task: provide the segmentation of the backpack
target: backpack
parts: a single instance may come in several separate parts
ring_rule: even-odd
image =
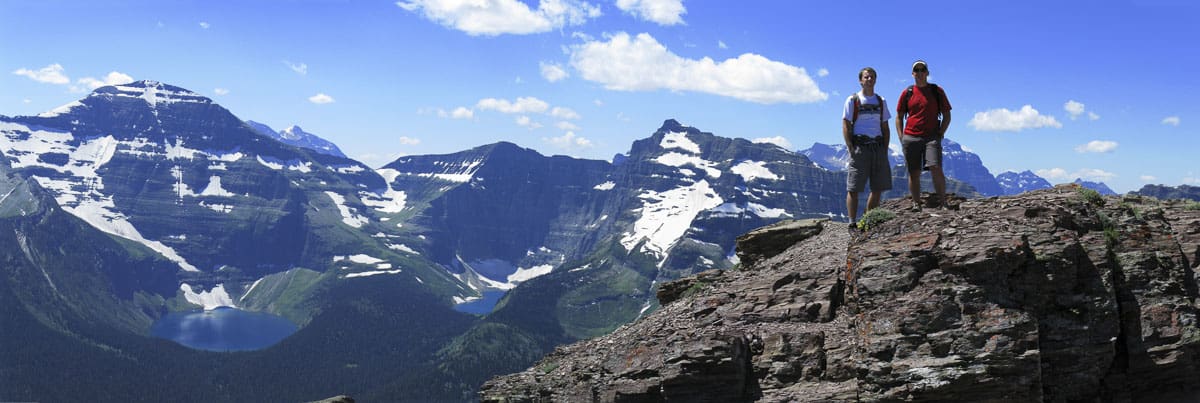
[[[933,83],[927,83],[931,88],[934,95],[933,97],[938,109],[937,115],[940,119],[941,109],[941,93],[937,85]],[[905,105],[907,110],[907,104],[913,93],[915,85],[909,85],[899,100],[900,104]]]
[[[852,96],[853,102],[853,112],[850,129],[853,135],[853,129],[857,119],[859,112],[859,108],[861,107],[861,103],[858,91]],[[879,103],[881,110],[884,106],[884,101],[882,97],[876,92],[875,96]]]

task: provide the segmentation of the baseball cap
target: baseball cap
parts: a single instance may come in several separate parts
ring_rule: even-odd
[[[927,63],[923,60],[918,60],[913,63],[912,68],[916,69],[918,65],[925,67],[927,70],[928,66]]]

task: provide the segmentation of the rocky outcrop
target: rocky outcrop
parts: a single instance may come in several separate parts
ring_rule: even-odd
[[[603,337],[561,347],[524,372],[493,379],[481,388],[483,402],[628,401],[1194,401],[1200,397],[1200,330],[1197,326],[1197,264],[1200,260],[1200,211],[1183,202],[1133,196],[1096,198],[1067,185],[1012,197],[960,200],[957,210],[906,211],[902,200],[883,203],[899,215],[866,233],[848,232],[842,225],[826,222],[819,233],[741,270],[714,271],[660,286],[660,290],[672,289],[659,311]]]

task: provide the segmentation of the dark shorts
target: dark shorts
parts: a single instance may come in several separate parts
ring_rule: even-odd
[[[927,170],[931,167],[942,166],[942,147],[941,138],[920,136],[911,136],[906,134],[901,137],[902,147],[907,169],[908,171]]]
[[[888,157],[889,149],[881,144],[857,145],[855,152],[849,156],[849,162],[847,170],[847,192],[857,193],[862,191],[869,180],[871,192],[882,192],[892,188],[892,177]]]

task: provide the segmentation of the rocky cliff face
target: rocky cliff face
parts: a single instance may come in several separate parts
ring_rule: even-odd
[[[861,233],[827,222],[806,225],[815,235],[774,254],[765,246],[798,231],[796,223],[739,239],[739,248],[764,257],[737,270],[706,272],[658,287],[664,308],[610,335],[560,348],[524,372],[494,379],[482,387],[482,401],[885,401],[1194,401],[1200,394],[1200,330],[1197,326],[1197,267],[1200,262],[1200,211],[1183,202],[1136,197],[1089,197],[1070,185],[1010,197],[962,201],[958,210],[904,211],[896,200],[883,203],[898,216]]]

